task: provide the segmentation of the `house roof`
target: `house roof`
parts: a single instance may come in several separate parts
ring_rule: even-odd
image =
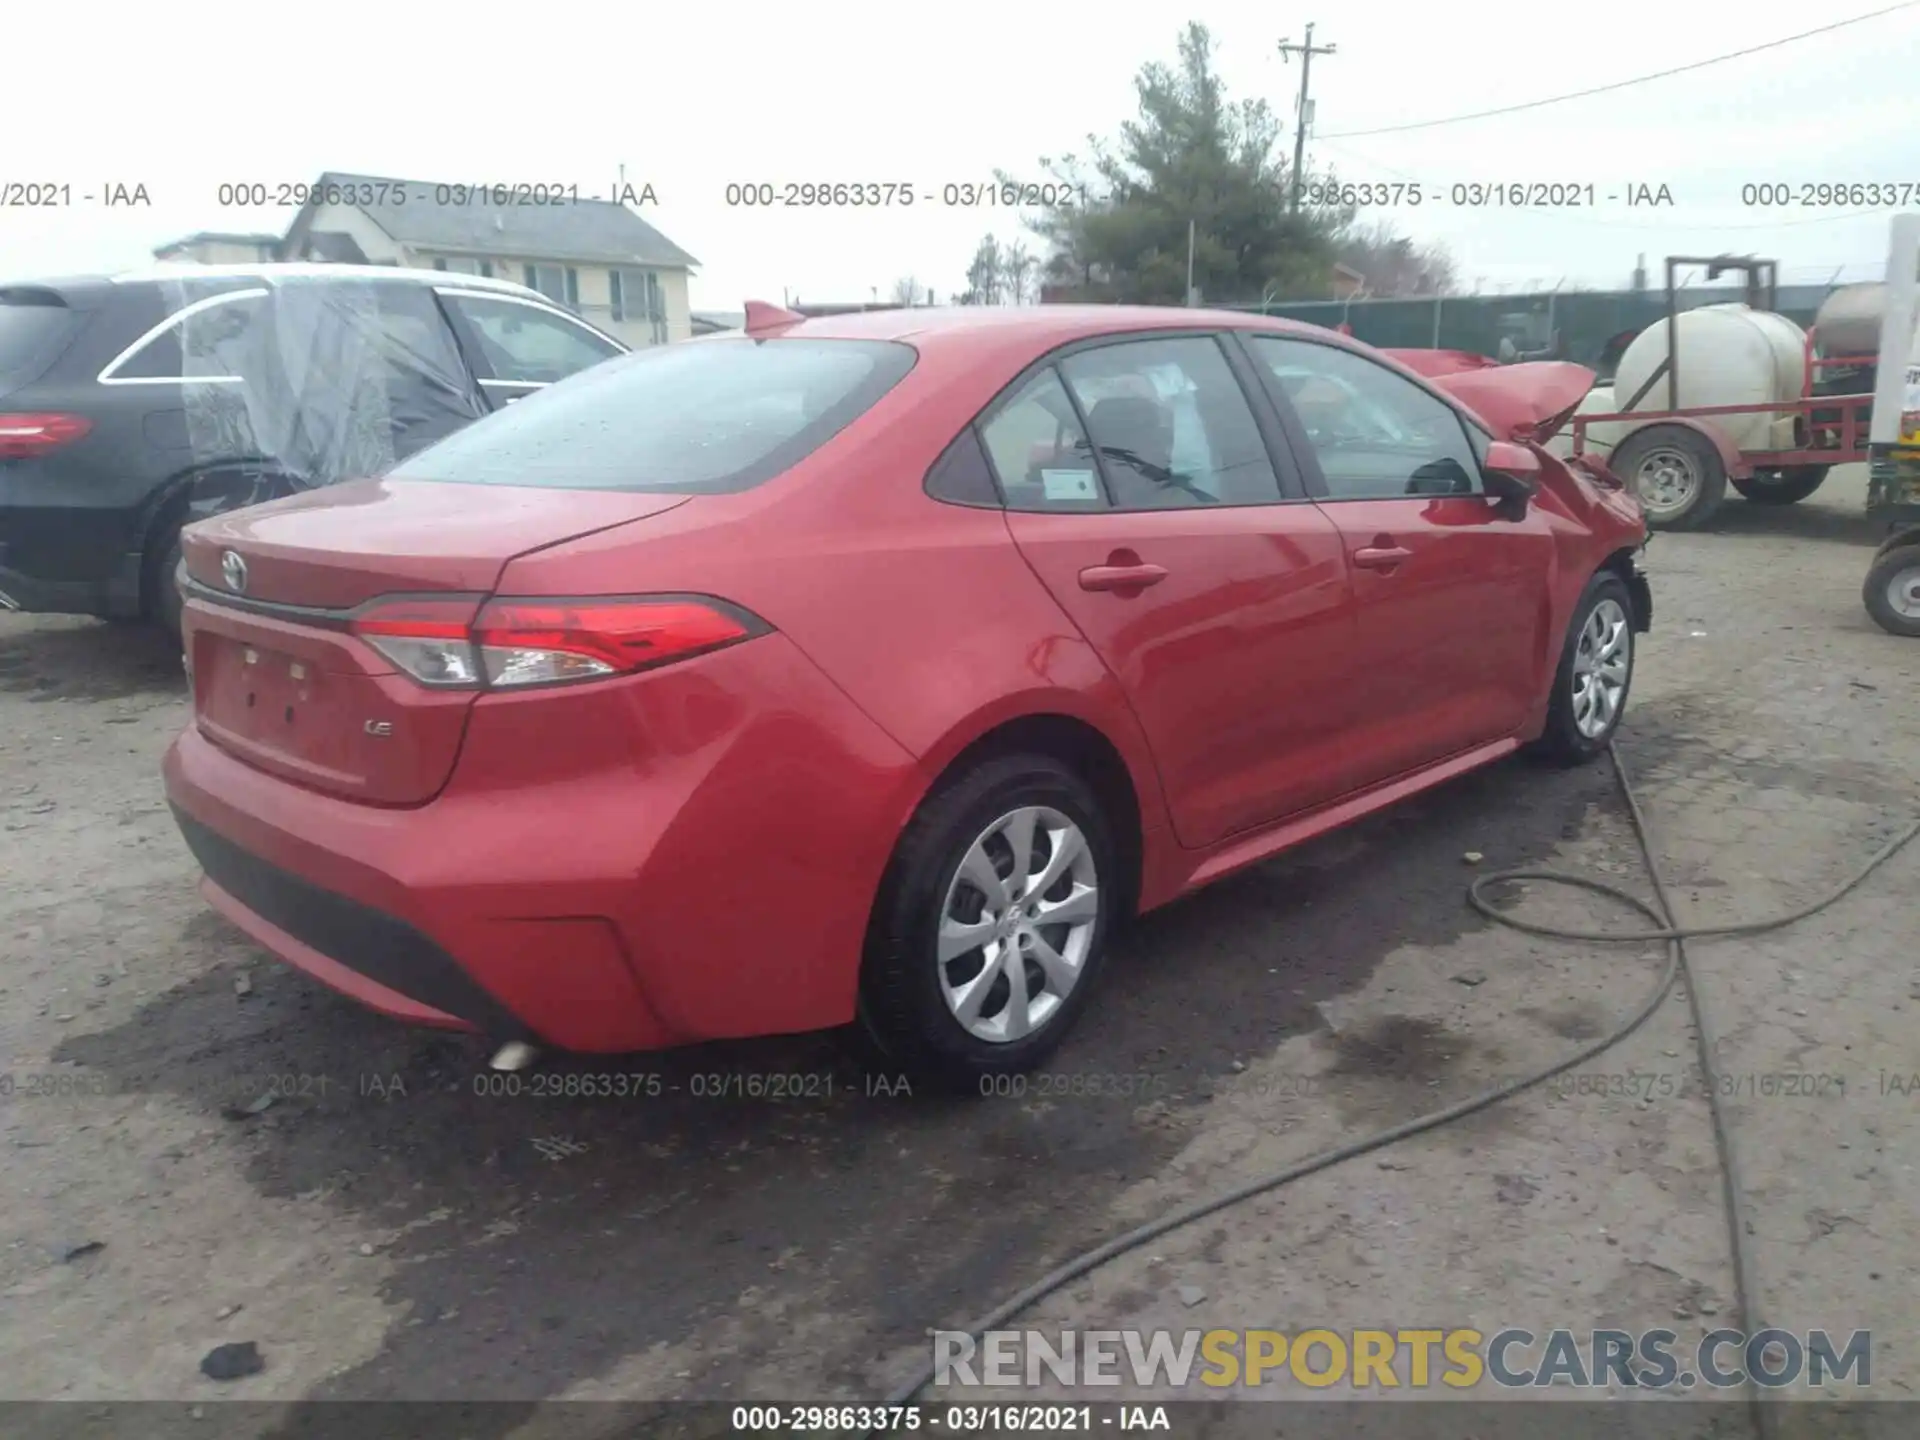
[[[367,264],[369,258],[352,236],[343,232],[313,232],[309,241],[311,252],[319,259],[325,261],[359,265]]]
[[[231,243],[257,246],[277,245],[281,237],[274,233],[255,233],[200,231],[185,236],[158,247],[155,253],[180,249],[199,243]]]
[[[380,203],[357,206],[388,236],[406,246],[464,254],[579,261],[602,264],[637,264],[668,268],[692,268],[700,263],[623,204],[586,198],[562,204],[443,204],[435,202],[436,183],[327,171],[314,187],[314,195],[296,216],[286,238],[292,243],[304,239],[328,187],[351,187],[379,198]]]

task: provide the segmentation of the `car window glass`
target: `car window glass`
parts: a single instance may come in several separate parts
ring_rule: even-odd
[[[725,493],[748,489],[788,470],[858,419],[910,371],[918,355],[911,347],[893,342],[791,339],[757,341],[742,337],[690,341],[633,352],[586,371],[571,383],[543,389],[456,432],[392,471],[394,478],[512,486],[656,492]]]
[[[1331,499],[1356,499],[1479,493],[1478,465],[1459,412],[1420,386],[1361,355],[1331,345],[1250,336],[1251,347],[1295,413],[1318,460]]]
[[[494,379],[521,383],[553,383],[622,351],[568,319],[535,306],[508,301],[462,296],[448,298],[472,324]]]
[[[230,378],[238,376],[251,328],[261,315],[264,297],[250,296],[211,305],[183,316],[115,370],[115,378]]]
[[[1118,508],[1132,509],[1276,503],[1282,496],[1254,415],[1217,341],[1202,336],[1122,342],[1079,352],[1064,359],[1060,368],[1082,410]]]
[[[1050,366],[1031,377],[981,428],[982,438],[1009,509],[1083,511],[1107,509],[1106,498],[1088,440],[1057,372]]]

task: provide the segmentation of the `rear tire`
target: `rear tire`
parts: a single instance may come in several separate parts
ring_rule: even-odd
[[[1545,729],[1533,748],[1535,752],[1554,763],[1569,765],[1585,764],[1607,748],[1623,717],[1631,685],[1634,657],[1633,599],[1626,583],[1610,570],[1594,575],[1574,610],[1555,675]]]
[[[939,1089],[988,1094],[995,1078],[1026,1072],[1044,1061],[1065,1038],[1099,981],[1121,877],[1110,825],[1094,792],[1074,771],[1047,755],[1025,754],[990,758],[945,785],[924,802],[900,840],[877,899],[861,971],[858,1029],[880,1065]]]
[[[1830,467],[1823,465],[1799,465],[1780,470],[1756,472],[1746,479],[1731,478],[1730,483],[1743,498],[1756,503],[1778,505],[1798,503],[1818,490],[1828,476]]]
[[[168,521],[155,540],[147,570],[143,578],[144,598],[143,607],[147,618],[179,644],[182,638],[181,614],[184,603],[174,579],[182,558],[181,541],[182,524]]]
[[[1909,638],[1920,638],[1920,541],[1911,541],[1882,551],[1870,569],[1863,586],[1863,599],[1867,610],[1876,623],[1889,634]]]
[[[1728,478],[1724,462],[1716,446],[1696,430],[1683,425],[1662,424],[1636,431],[1613,449],[1608,465],[1638,499],[1650,529],[1682,531],[1703,528],[1724,501]]]

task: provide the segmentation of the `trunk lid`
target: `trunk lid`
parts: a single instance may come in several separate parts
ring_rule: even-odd
[[[244,600],[272,605],[344,611],[382,594],[443,591],[482,593],[490,591],[508,561],[533,550],[664,512],[686,502],[686,494],[476,486],[430,481],[359,480],[322,488],[201,521],[183,533],[183,554],[191,577],[213,591],[233,593],[221,564],[229,550],[245,563]]]
[[[380,596],[471,596],[476,606],[511,560],[568,540],[666,512],[686,502],[685,494],[569,491],[383,480],[350,482],[202,521],[183,532],[183,558],[193,581],[182,618],[197,726],[210,741],[253,766],[316,790],[369,804],[407,806],[433,799],[452,773],[476,691],[430,689],[412,680],[349,630],[351,611]]]

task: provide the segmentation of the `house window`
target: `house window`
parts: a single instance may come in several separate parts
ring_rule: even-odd
[[[482,260],[478,262],[478,274],[484,278],[492,278],[494,272],[492,262],[487,260]]]
[[[435,258],[433,262],[433,269],[440,271],[446,271],[448,267],[446,260],[439,258]]]
[[[610,292],[612,304],[612,318],[617,322],[645,323],[649,325],[653,344],[665,343],[668,337],[664,293],[657,273],[653,271],[627,270],[610,271]]]
[[[525,284],[556,303],[577,310],[578,298],[577,272],[570,267],[528,264],[523,267]]]

